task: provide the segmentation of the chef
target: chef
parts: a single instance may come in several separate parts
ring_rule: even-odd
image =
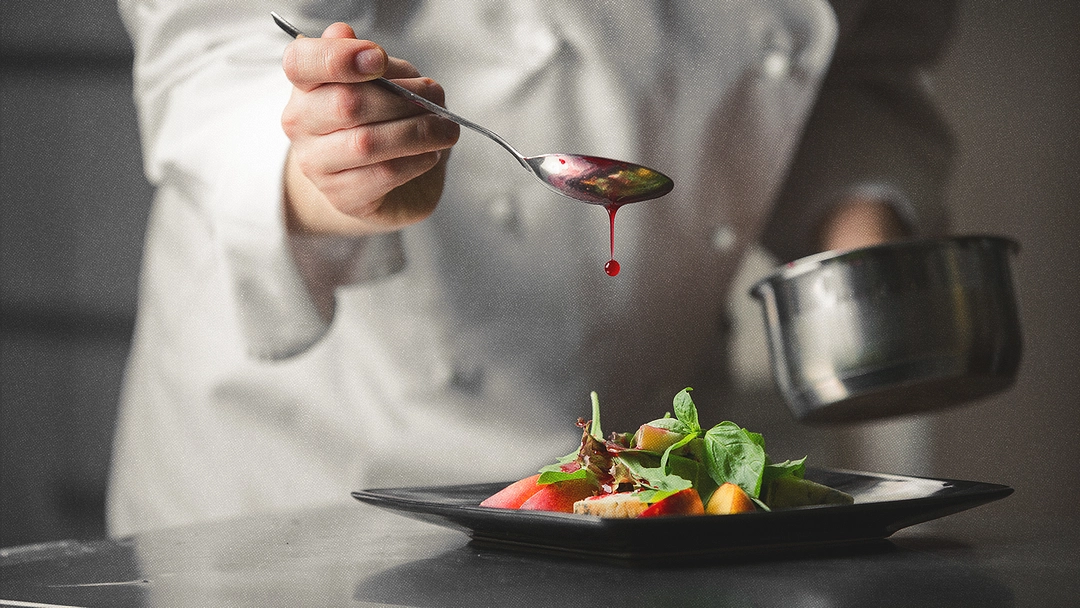
[[[114,535],[250,513],[348,501],[352,488],[518,479],[573,448],[593,389],[599,393],[607,430],[626,429],[665,412],[677,390],[717,377],[726,290],[747,248],[759,242],[782,259],[945,228],[941,203],[949,157],[949,137],[926,98],[923,70],[939,54],[953,11],[943,2],[566,0],[327,0],[316,2],[121,0],[119,5],[135,47],[135,85],[147,176],[156,188],[145,247],[137,324],[122,397],[108,504],[109,531]],[[608,219],[603,208],[563,198],[542,186],[499,146],[395,98],[367,81],[381,74],[501,134],[525,154],[584,153],[641,163],[670,175],[676,188],[662,199],[627,205],[618,214],[614,251],[623,271],[607,277]],[[320,39],[289,40],[269,18],[272,9]]]

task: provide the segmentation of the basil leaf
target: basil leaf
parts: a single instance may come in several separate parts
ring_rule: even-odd
[[[670,474],[689,480],[702,499],[706,505],[709,498],[718,486],[709,474],[706,466],[702,463],[692,459],[677,455],[672,455],[669,461],[669,466],[668,470]]]
[[[738,485],[752,497],[757,498],[760,492],[766,457],[761,436],[750,432],[729,421],[724,421],[706,432],[704,440],[708,473],[717,484],[728,482]]]
[[[646,489],[644,490],[638,490],[633,493],[633,495],[646,504],[653,504],[677,493],[682,490],[656,490]]]
[[[581,478],[581,475],[570,477],[585,469],[581,467],[573,471],[565,471],[564,466],[577,460],[579,455],[579,450],[559,458],[555,463],[544,466],[537,471],[542,474],[537,481],[538,486],[564,480]]]
[[[758,445],[764,450],[765,448],[765,441],[763,435],[758,433],[752,432],[744,428],[742,429],[753,442]]]
[[[618,454],[617,458],[625,465],[630,474],[638,484],[648,489],[676,492],[693,486],[692,481],[669,473],[659,466],[648,466],[657,460],[655,456],[646,452],[639,452],[629,453],[624,451]]]
[[[542,470],[541,474],[537,481],[537,485],[544,485],[563,481],[579,479],[585,479],[589,477],[589,471],[585,468],[581,468],[574,471],[569,472],[558,470]]]
[[[773,483],[776,479],[788,477],[792,477],[798,479],[803,479],[805,474],[805,463],[806,457],[795,461],[789,460],[778,463],[767,463],[762,476],[761,495],[753,500],[763,506],[764,504],[763,500],[767,499],[772,500],[771,494],[774,487]]]
[[[647,424],[654,427],[682,434],[689,434],[691,431],[685,423],[675,418],[666,417],[651,421]]]
[[[671,456],[669,465],[670,472],[662,474],[660,468],[647,466],[655,461],[655,455],[643,452],[620,454],[620,459],[636,478],[641,489],[635,490],[634,495],[644,502],[651,504],[659,501],[687,488],[693,487],[705,501],[718,487],[709,475],[704,465],[694,460],[676,455]]]
[[[801,480],[805,474],[805,463],[806,457],[795,461],[789,460],[779,463],[768,463],[763,471],[762,486],[779,477],[792,476]]]
[[[673,451],[675,451],[681,448],[698,436],[695,433],[687,435],[675,443],[669,446],[663,453],[660,463],[660,468],[667,471],[667,465],[669,458]]]
[[[592,391],[590,395],[592,407],[592,420],[591,433],[593,437],[602,442],[604,439],[601,428],[600,415],[600,409],[597,391]]]
[[[692,388],[688,387],[678,393],[673,400],[673,407],[676,418],[688,427],[690,433],[698,433],[702,430],[700,426],[696,407],[690,395]]]
[[[639,468],[657,468],[660,460],[660,455],[655,453],[637,449],[620,450],[613,458],[620,461],[630,469],[633,470]]]
[[[539,472],[561,470],[562,466],[574,461],[578,458],[580,449],[557,459],[555,463],[547,465],[540,469]]]

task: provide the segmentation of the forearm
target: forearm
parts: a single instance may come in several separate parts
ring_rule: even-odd
[[[889,206],[902,228],[901,234],[934,234],[946,231],[945,193],[953,152],[950,134],[931,101],[923,76],[945,47],[951,14],[951,2],[888,2],[877,0],[870,2],[835,2],[855,5],[862,10],[841,14],[842,31],[830,70],[821,88],[819,99],[805,129],[803,139],[762,239],[764,244],[780,258],[788,261],[823,248],[826,228],[836,229],[836,216],[850,200],[875,199]]]
[[[818,250],[846,250],[869,246],[908,236],[911,232],[893,206],[879,199],[855,197],[836,205],[820,227],[816,241]]]
[[[300,353],[319,340],[328,327],[318,316],[289,243],[285,227],[282,183],[289,141],[281,131],[281,113],[289,98],[290,84],[281,73],[281,50],[287,41],[256,3],[131,2],[120,5],[135,46],[135,89],[148,179],[161,191],[171,193],[162,204],[181,205],[195,217],[212,242],[195,253],[211,260],[223,280],[206,284],[222,291],[218,300],[229,307],[216,312],[220,317],[235,319],[242,342],[237,346],[257,358],[277,359]],[[180,224],[157,226],[176,242],[186,242]]]

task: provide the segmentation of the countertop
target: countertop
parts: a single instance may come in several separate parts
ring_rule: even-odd
[[[417,521],[361,503],[252,517],[152,532],[121,540],[66,541],[0,549],[0,606],[563,606],[732,606],[736,607],[947,606],[1068,606],[1080,595],[1080,518],[1063,520],[1013,511],[1007,499],[897,531],[887,540],[846,548],[743,558],[737,555],[702,564],[649,564],[629,566],[522,553],[475,546],[463,532]]]

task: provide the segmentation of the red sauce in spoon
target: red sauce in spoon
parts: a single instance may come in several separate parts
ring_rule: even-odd
[[[615,220],[618,209],[625,204],[659,197],[669,192],[673,184],[669,178],[653,170],[644,167],[597,157],[584,157],[591,165],[590,170],[584,171],[577,177],[577,187],[585,186],[596,198],[601,199],[609,217],[609,235],[610,259],[604,266],[604,270],[607,275],[613,277],[619,274],[621,267],[614,257]]]
[[[601,157],[579,155],[549,154],[525,159],[539,177],[555,190],[566,196],[585,202],[604,206],[608,210],[610,225],[610,239],[611,257],[603,269],[610,276],[616,276],[621,269],[614,257],[614,224],[616,212],[622,205],[661,197],[673,189],[673,181],[658,171],[634,164]]]

